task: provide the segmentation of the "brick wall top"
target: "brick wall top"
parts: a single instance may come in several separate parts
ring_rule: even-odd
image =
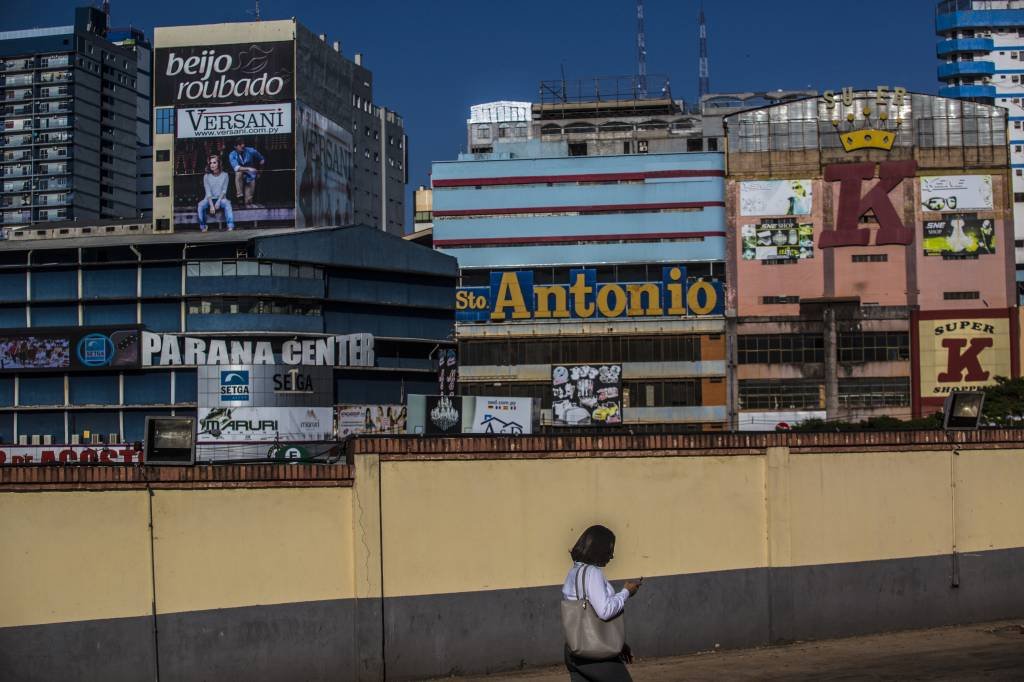
[[[348,446],[350,454],[379,454],[388,459],[465,459],[505,457],[510,458],[574,458],[590,456],[654,456],[741,455],[762,454],[768,447],[789,447],[792,452],[830,452],[885,450],[930,450],[951,448],[954,444],[970,448],[1007,448],[1024,446],[1024,429],[987,429],[973,432],[915,431],[845,432],[825,433],[737,433],[556,436],[477,436],[443,437],[405,436],[368,436],[355,438]]]
[[[167,467],[117,464],[55,465],[28,465],[0,467],[0,491],[134,489],[188,489],[278,487],[343,487],[353,485],[354,467],[348,464],[282,463],[248,463]]]

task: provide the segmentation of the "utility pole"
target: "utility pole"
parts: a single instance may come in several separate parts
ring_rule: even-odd
[[[646,53],[644,19],[644,13],[643,0],[637,0],[636,4],[637,10],[637,87],[639,98],[644,100],[647,96],[647,82]]]

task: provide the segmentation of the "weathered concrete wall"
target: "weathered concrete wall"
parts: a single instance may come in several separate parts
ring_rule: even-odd
[[[645,575],[644,588],[627,606],[628,639],[639,654],[649,656],[999,618],[1024,616],[1024,495],[1024,431],[999,431],[961,436],[958,450],[940,433],[473,438],[365,438],[353,444],[351,465],[243,465],[160,470],[118,467],[0,469],[0,669],[2,679],[153,679],[170,680],[215,679],[404,679],[460,672],[481,672],[558,662],[562,646],[557,604],[573,541],[588,524],[605,523],[617,533],[616,557],[607,570],[613,581]]]

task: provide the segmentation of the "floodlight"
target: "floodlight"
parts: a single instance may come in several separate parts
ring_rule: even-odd
[[[192,465],[195,461],[195,449],[196,427],[194,417],[146,417],[145,430],[145,465]]]
[[[984,400],[984,393],[979,391],[957,391],[950,394],[945,401],[943,427],[947,430],[976,430],[979,426],[981,419]]]

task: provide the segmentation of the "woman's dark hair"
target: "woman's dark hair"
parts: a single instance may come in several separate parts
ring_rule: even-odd
[[[615,535],[610,529],[601,525],[594,525],[584,531],[570,551],[571,557],[574,561],[596,566],[605,566],[612,559],[615,540]]]

